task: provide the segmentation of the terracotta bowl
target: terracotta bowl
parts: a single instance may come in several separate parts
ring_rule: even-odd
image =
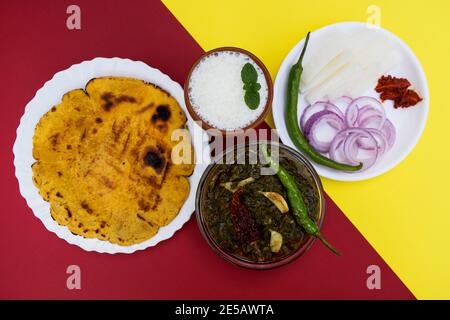
[[[212,129],[224,135],[237,135],[244,132],[248,129],[255,128],[263,122],[271,109],[273,97],[273,83],[269,72],[260,59],[250,52],[240,48],[234,47],[222,47],[207,52],[202,55],[191,67],[184,85],[184,93],[185,101],[188,111],[195,122],[196,121],[201,122],[202,128],[205,130],[210,130]],[[246,127],[233,130],[226,130],[215,128],[201,118],[194,109],[189,98],[189,83],[193,71],[200,62],[206,57],[215,53],[227,51],[237,52],[246,55],[250,58],[261,68],[266,80],[268,88],[268,95],[267,102],[261,115],[253,122]]]

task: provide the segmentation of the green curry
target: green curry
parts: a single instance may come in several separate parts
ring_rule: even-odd
[[[300,248],[310,237],[296,221],[291,212],[282,208],[288,204],[283,200],[287,198],[286,191],[276,175],[261,175],[261,164],[257,164],[222,164],[216,165],[211,173],[211,177],[206,186],[207,190],[203,206],[204,217],[209,232],[219,246],[227,252],[253,262],[264,263],[275,262],[289,256]],[[313,220],[317,221],[319,214],[319,193],[313,178],[307,168],[301,163],[283,156],[281,151],[279,163],[293,175],[301,191],[310,216]],[[242,236],[246,228],[251,230],[250,235]],[[267,195],[275,195],[276,199]],[[240,210],[236,209],[236,204]]]

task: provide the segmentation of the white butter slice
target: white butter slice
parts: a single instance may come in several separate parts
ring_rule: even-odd
[[[400,60],[400,54],[392,45],[385,42],[381,35],[374,31],[369,29],[355,33],[347,39],[349,41],[343,42],[344,49],[328,47],[328,51],[338,52],[338,56],[326,66],[322,68],[320,73],[316,74],[309,82],[305,80],[302,82],[303,90],[301,90],[305,95],[307,102],[312,103],[321,100],[334,100],[345,95],[356,97],[365,94],[371,87],[375,85],[380,76],[386,73],[397,65]],[[304,65],[305,70],[314,68],[314,65]]]

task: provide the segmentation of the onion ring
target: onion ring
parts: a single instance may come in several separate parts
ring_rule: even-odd
[[[307,135],[309,142],[313,148],[322,153],[326,153],[329,152],[331,144],[334,138],[334,136],[328,141],[322,141],[318,138],[317,133],[322,127],[323,125],[327,124],[337,132],[342,131],[345,127],[344,120],[338,115],[333,112],[329,111],[322,111],[313,115],[307,122],[305,126],[305,134],[307,131]]]
[[[396,130],[391,121],[387,119],[383,104],[375,98],[365,96],[354,99],[344,96],[332,102],[328,101],[320,101],[308,106],[304,111],[300,120],[300,126],[305,136],[312,147],[323,154],[327,154],[332,160],[343,163],[353,165],[363,163],[363,171],[372,167],[378,160],[383,155],[392,148],[395,143],[396,137]],[[328,137],[319,139],[319,134],[325,125],[327,125],[336,131],[333,138]]]
[[[303,129],[308,119],[314,114],[318,112],[323,111],[325,110],[334,112],[340,116],[340,117],[344,118],[344,115],[340,109],[336,106],[330,102],[328,102],[320,101],[308,106],[304,111],[300,119],[300,127]]]

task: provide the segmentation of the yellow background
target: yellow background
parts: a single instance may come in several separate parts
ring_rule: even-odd
[[[309,31],[340,21],[368,21],[367,9],[371,5],[377,5],[381,10],[381,26],[397,34],[415,51],[424,68],[428,78],[431,100],[430,113],[426,130],[419,144],[406,160],[387,174],[367,182],[343,183],[325,180],[324,184],[327,192],[409,288],[420,299],[450,299],[450,197],[448,185],[450,181],[450,122],[450,43],[450,1],[446,0],[347,0],[289,1],[197,0],[193,1],[165,0],[165,4],[205,51],[227,45],[242,47],[255,53],[267,66],[274,78],[283,59],[294,45]]]

